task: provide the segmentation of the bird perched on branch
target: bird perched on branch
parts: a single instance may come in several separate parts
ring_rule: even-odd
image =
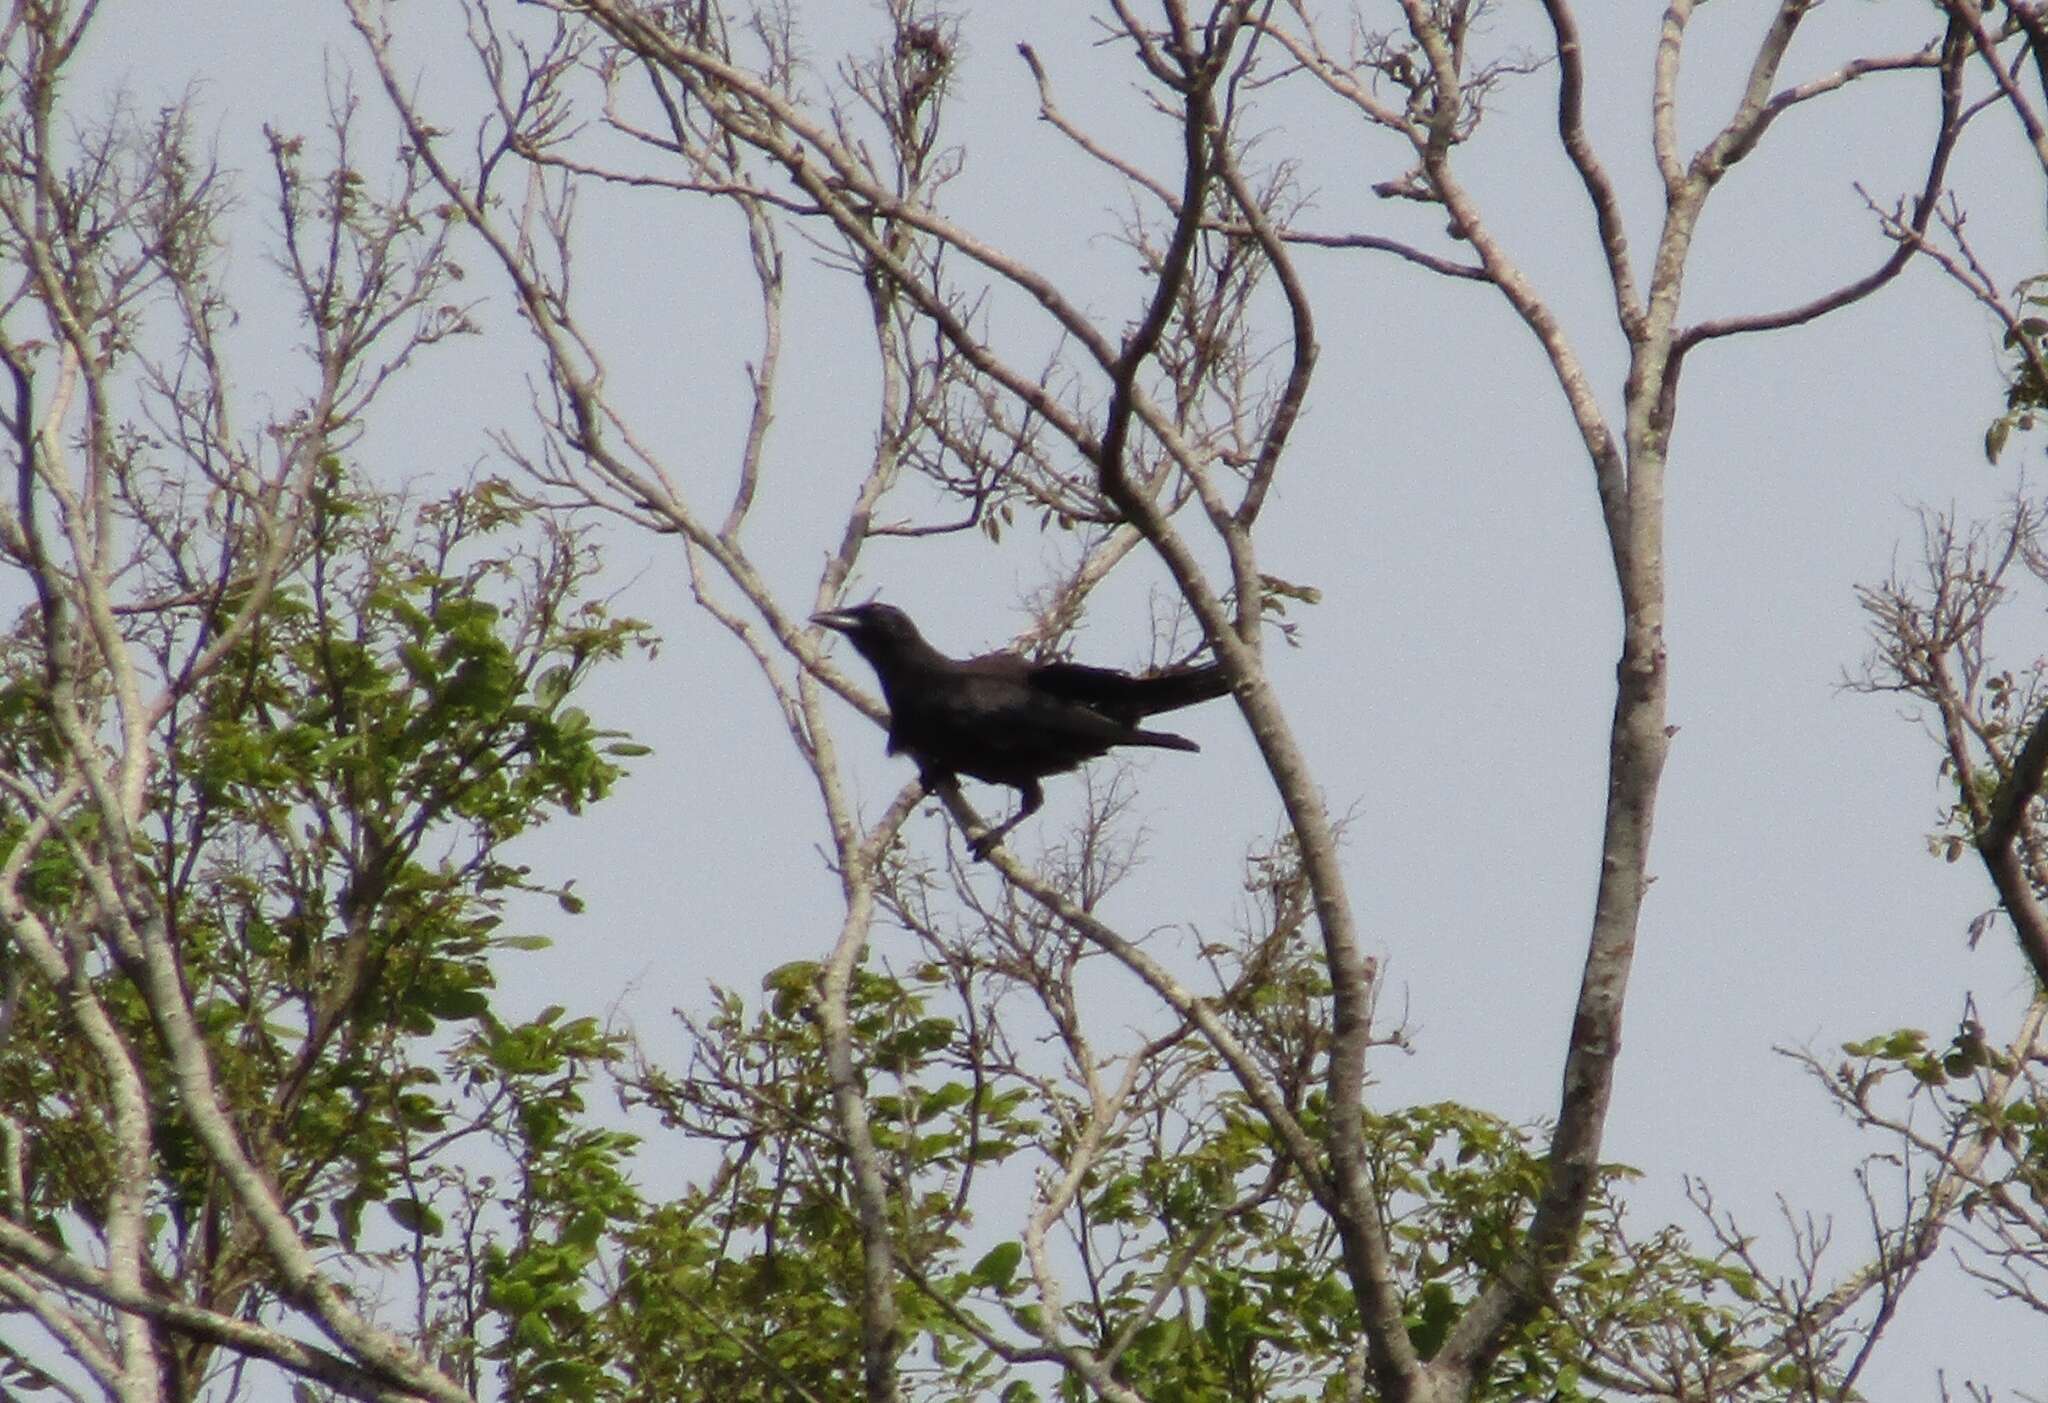
[[[1196,743],[1173,733],[1140,729],[1141,718],[1223,696],[1231,687],[1218,664],[1166,669],[1140,675],[1060,661],[1036,662],[1014,653],[996,652],[962,660],[949,659],[925,640],[905,613],[887,604],[871,603],[813,615],[813,622],[844,634],[875,669],[890,712],[887,752],[915,759],[927,790],[961,775],[1018,789],[1021,807],[1010,819],[971,841],[970,849],[979,860],[1044,802],[1040,779],[1068,771],[1118,745],[1198,751]]]

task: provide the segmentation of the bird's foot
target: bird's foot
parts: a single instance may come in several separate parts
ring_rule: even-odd
[[[968,851],[976,862],[986,861],[995,848],[1001,844],[1009,832],[1016,826],[1018,819],[1012,819],[969,838]]]

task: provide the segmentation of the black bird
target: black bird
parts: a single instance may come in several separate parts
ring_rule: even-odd
[[[813,622],[843,633],[875,669],[890,711],[887,753],[913,757],[927,790],[960,775],[1017,788],[1022,802],[1015,816],[970,842],[972,854],[981,859],[1015,826],[1042,806],[1041,778],[1068,771],[1118,745],[1198,751],[1196,743],[1176,734],[1138,728],[1141,718],[1225,695],[1231,689],[1219,665],[1173,668],[1142,675],[1060,661],[1037,662],[1013,653],[997,652],[962,660],[949,659],[925,640],[904,612],[887,604],[871,603],[813,615]]]

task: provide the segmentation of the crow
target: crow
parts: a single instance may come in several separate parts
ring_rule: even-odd
[[[1142,718],[1225,695],[1231,687],[1219,664],[1165,669],[1142,675],[1060,661],[1036,662],[1014,653],[997,652],[962,660],[949,659],[925,640],[906,614],[889,604],[872,603],[815,614],[811,621],[844,634],[874,668],[890,711],[887,752],[911,756],[928,791],[961,775],[1018,789],[1021,807],[1010,819],[969,842],[972,855],[983,860],[1011,829],[1043,805],[1041,778],[1068,771],[1116,746],[1144,746],[1196,752],[1200,747],[1183,736],[1138,727]]]

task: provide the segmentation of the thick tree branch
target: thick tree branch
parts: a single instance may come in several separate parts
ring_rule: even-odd
[[[424,1396],[404,1376],[382,1376],[343,1357],[241,1319],[225,1316],[118,1282],[111,1274],[94,1270],[14,1224],[0,1218],[0,1255],[30,1268],[52,1281],[139,1319],[159,1322],[174,1332],[275,1364],[292,1374],[324,1384],[346,1397],[377,1403],[415,1403]],[[40,1297],[31,1283],[22,1283],[32,1297]]]

